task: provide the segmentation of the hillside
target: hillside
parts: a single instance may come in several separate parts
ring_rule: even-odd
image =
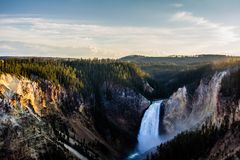
[[[132,55],[120,58],[119,60],[122,61],[124,61],[138,63],[163,63],[168,64],[166,63],[173,64],[179,64],[177,65],[184,64],[190,64],[205,63],[209,63],[209,62],[225,60],[231,58],[235,58],[223,55],[209,55],[205,54],[207,55],[188,56],[177,56],[159,57],[150,57],[144,56]]]
[[[239,138],[240,114],[239,110],[240,88],[240,75],[239,77],[240,69],[238,64],[237,66],[228,70],[229,72],[224,77],[221,82],[219,78],[213,78],[208,82],[202,82],[196,91],[194,99],[190,102],[188,98],[183,96],[181,90],[179,90],[173,94],[166,104],[165,115],[163,122],[166,130],[171,129],[180,129],[176,127],[180,125],[185,126],[190,126],[193,121],[195,123],[200,116],[201,121],[193,128],[179,134],[170,141],[157,147],[156,153],[147,157],[147,159],[155,160],[160,159],[165,159],[172,160],[179,159],[183,160],[198,159],[223,160],[229,159],[234,160],[240,158]],[[175,105],[179,106],[175,111],[167,112]],[[186,90],[184,94],[188,94]],[[186,117],[188,120],[184,120]],[[172,123],[172,126],[168,125]]]
[[[149,84],[155,89],[155,93],[153,93],[150,97],[154,99],[163,98],[167,98],[180,87],[186,84],[193,90],[199,83],[200,79],[206,76],[213,75],[217,71],[223,70],[223,69],[234,65],[240,62],[240,57],[236,57],[220,55],[200,55],[198,56],[188,56],[156,57],[134,56],[129,56],[121,58],[118,60],[125,62],[125,61],[134,63],[138,66],[144,71],[150,75],[148,79]]]
[[[23,154],[20,145],[22,141],[26,141],[29,137],[29,145],[23,147],[27,150],[31,146],[35,158],[40,159],[45,157],[52,158],[57,154],[66,158],[73,157],[69,153],[69,146],[76,150],[80,154],[87,158],[94,159],[117,159],[127,153],[129,149],[136,143],[136,136],[140,119],[143,110],[149,105],[149,101],[139,93],[146,91],[144,79],[145,75],[137,66],[133,64],[116,62],[112,60],[74,60],[62,59],[40,58],[3,58],[0,63],[1,73],[0,71],[1,124],[5,126],[1,131],[1,149],[5,149],[0,156],[4,158],[18,157],[20,153],[25,158],[30,158],[32,153],[27,151]],[[24,122],[29,125],[19,129],[15,127],[15,123],[24,126]],[[44,140],[38,147],[34,144],[40,140]],[[20,141],[17,141],[20,135],[27,136]],[[18,132],[18,136],[14,134],[16,132],[8,132],[9,129]],[[30,138],[32,133],[37,138]],[[38,148],[42,148],[43,152],[39,152]],[[46,145],[50,145],[50,148],[45,148]],[[9,139],[3,138],[8,136]],[[58,154],[62,152],[65,154]]]
[[[159,147],[150,158],[158,159],[160,153],[163,159],[177,159],[170,153],[181,148],[181,152],[176,152],[177,158],[187,159],[211,156],[212,159],[222,158],[219,152],[226,148],[226,143],[234,149],[226,150],[224,154],[234,156],[239,152],[233,141],[239,141],[236,137],[237,133],[230,130],[238,129],[239,123],[239,62],[238,58],[195,64],[167,64],[143,63],[122,62],[118,60],[104,59],[100,60],[47,58],[23,58],[3,57],[0,62],[0,159],[16,159],[20,157],[24,159],[117,159],[125,159],[131,151],[136,149],[139,141],[138,136],[144,114],[152,105],[151,99],[164,97],[159,115],[149,116],[150,126],[160,126],[160,130],[155,128],[157,135],[174,135],[173,140]],[[156,125],[152,125],[154,116],[160,122]],[[186,154],[189,146],[193,147],[190,154]],[[151,73],[148,68],[157,67]],[[204,140],[207,140],[199,146],[194,144],[198,144]],[[222,148],[218,148],[217,144],[220,144]],[[195,128],[200,130],[191,130]]]

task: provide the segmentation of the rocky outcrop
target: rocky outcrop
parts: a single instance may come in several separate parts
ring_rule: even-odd
[[[155,90],[150,86],[150,84],[148,82],[144,81],[143,84],[143,88],[144,92],[151,93]]]
[[[65,90],[63,87],[56,85],[48,81],[36,79],[36,81],[30,80],[29,79],[8,74],[2,74],[0,77],[0,149],[1,151],[0,158],[15,159],[19,156],[24,159],[38,159],[43,156],[59,156],[60,159],[77,159],[67,146],[69,146],[76,149],[76,145],[81,152],[81,153],[88,157],[102,159],[113,159],[118,153],[105,142],[97,132],[94,127],[92,116],[88,113],[88,109],[92,106],[86,106],[79,97],[70,91]],[[64,110],[71,110],[68,114],[64,113]],[[103,154],[103,149],[106,154]],[[52,154],[59,154],[57,155],[50,155]]]
[[[51,83],[47,81],[43,81],[45,87],[41,86],[41,84],[36,81],[32,81],[26,78],[22,77],[18,77],[13,75],[7,74],[2,74],[0,77],[0,148],[1,152],[0,157],[2,159],[38,159],[45,154],[49,154],[50,150],[56,150],[53,152],[58,153],[59,151],[59,157],[64,158],[72,156],[64,147],[60,147],[56,139],[56,135],[55,135],[50,123],[44,120],[50,113],[61,114],[59,107],[61,97],[65,94],[62,88]],[[50,146],[47,149],[46,146]]]
[[[211,123],[219,126],[220,125],[218,114],[219,107],[218,103],[219,99],[219,92],[221,88],[221,83],[223,78],[229,74],[230,73],[226,71],[222,71],[224,72],[217,73],[214,75],[208,84],[204,84],[201,80],[200,84],[195,93],[195,97],[196,97],[194,100],[192,110],[190,117],[191,120],[193,120],[192,123],[195,124],[201,122],[199,123],[203,123],[206,119],[207,118],[209,119]]]
[[[46,112],[53,110],[59,110],[58,106],[61,102],[60,100],[65,96],[65,92],[64,89],[59,86],[54,85],[48,81],[44,81],[44,87],[41,87],[40,84],[35,81],[32,81],[26,78],[22,77],[18,77],[8,74],[2,74],[0,77],[0,93],[5,96],[5,99],[14,107],[19,109],[28,108],[32,109],[34,113],[35,113],[40,116],[42,116],[47,113]]]
[[[130,133],[134,135],[136,135],[136,131],[138,130],[139,124],[140,121],[144,110],[150,105],[150,101],[149,101],[144,97],[140,94],[133,90],[129,88],[118,85],[112,83],[112,84],[107,87],[109,88],[104,88],[103,87],[102,92],[108,94],[102,94],[106,96],[104,97],[103,98],[104,106],[104,110],[107,117],[117,126]]]
[[[129,152],[129,150],[133,148],[137,142],[137,135],[140,123],[144,110],[150,105],[150,101],[149,101],[138,92],[125,85],[121,85],[113,82],[108,82],[107,85],[103,84],[100,90],[101,100],[101,106],[99,106],[100,109],[95,117],[95,124],[98,131],[101,135],[107,142],[109,144],[123,156]]]
[[[199,85],[194,94],[193,98],[190,101],[187,91],[186,87],[181,88],[171,96],[165,105],[165,111],[164,115],[163,124],[167,133],[176,133],[192,128],[200,127],[203,124],[214,124],[220,126],[222,118],[219,115],[220,106],[219,105],[219,92],[221,88],[221,84],[222,80],[225,76],[229,74],[227,71],[225,71],[214,74],[210,81],[202,80]]]
[[[186,87],[182,87],[184,88],[179,88],[177,92],[176,92],[166,101],[164,109],[164,117],[162,123],[162,125],[166,133],[173,133],[177,131],[183,130],[186,127],[184,123],[189,115],[189,110],[190,110],[187,105],[188,101],[187,96],[187,91]]]

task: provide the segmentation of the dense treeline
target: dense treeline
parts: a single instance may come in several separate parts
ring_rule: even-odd
[[[134,55],[123,57],[119,60],[124,61],[128,61],[141,64],[142,63],[156,63],[161,64],[166,63],[164,64],[169,64],[169,63],[178,65],[185,64],[183,65],[190,64],[200,64],[212,62],[221,61],[231,60],[238,59],[239,61],[240,57],[234,56],[219,55],[203,54],[204,55],[191,56],[187,56],[179,55],[163,57],[150,57],[146,56]]]
[[[147,78],[147,80],[151,86],[155,89],[152,95],[151,96],[156,99],[161,98],[168,98],[173,92],[177,91],[177,89],[184,86],[185,85],[187,85],[189,93],[193,92],[195,90],[199,83],[202,78],[212,74],[215,72],[214,69],[212,69],[211,65],[203,65],[202,67],[196,68],[193,67],[192,69],[182,70],[173,69],[166,71],[156,71],[153,73],[149,73],[152,75],[151,76]],[[160,67],[159,70],[161,70]]]
[[[42,80],[48,80],[56,84],[59,84],[67,89],[69,89],[73,92],[68,92],[72,98],[68,100],[63,101],[63,108],[66,112],[71,111],[71,107],[65,107],[67,106],[71,106],[74,108],[75,103],[74,102],[82,98],[84,100],[91,101],[96,108],[100,106],[101,102],[101,96],[109,93],[100,93],[101,87],[105,86],[107,88],[112,84],[120,84],[129,87],[142,93],[143,91],[143,80],[147,75],[138,67],[134,64],[122,62],[118,62],[114,60],[108,60],[110,59],[102,60],[95,59],[93,60],[83,60],[65,59],[43,58],[3,58],[0,62],[0,73],[8,73],[29,78],[35,81],[38,80],[42,83]]]
[[[146,75],[145,73],[141,71],[141,69],[134,64],[130,63],[118,62],[114,60],[107,59],[97,60],[99,59],[90,60],[86,60],[83,59],[79,60],[75,60],[65,61],[64,63],[69,66],[76,69],[78,71],[77,73],[77,77],[83,81],[85,89],[85,93],[93,93],[98,94],[100,88],[104,83],[107,89],[111,83],[120,84],[124,85],[137,90],[139,91],[143,91],[143,79]]]
[[[41,78],[45,80],[48,80],[56,84],[60,84],[66,88],[82,88],[83,86],[82,82],[76,76],[76,70],[68,66],[67,66],[60,62],[46,59],[28,58],[25,59],[9,58],[0,61],[0,73],[10,73],[19,76],[23,76],[31,79],[35,77]]]
[[[141,86],[142,78],[146,75],[136,65],[128,63],[118,62],[111,60],[100,60],[96,59],[92,60],[65,60],[61,59],[41,58],[5,58],[0,61],[0,73],[10,73],[14,74],[18,76],[24,76],[30,78],[36,76],[40,78],[48,80],[57,84],[61,84],[63,86],[67,88],[72,87],[84,89],[83,88],[89,92],[93,92],[95,88],[96,88],[103,84],[104,82],[109,81],[122,84],[132,86],[136,86],[138,82]]]
[[[179,88],[187,85],[189,92],[194,91],[203,77],[211,76],[213,74],[217,71],[220,71],[227,68],[240,63],[240,57],[229,56],[219,55],[201,55],[197,56],[183,56],[161,57],[154,57],[134,56],[130,56],[121,58],[120,61],[127,61],[135,63],[144,71],[150,75],[147,80],[151,86],[155,89],[154,93],[151,96],[151,98],[156,99],[163,98],[167,98],[174,92]]]
[[[142,63],[138,62],[134,63],[122,62],[118,60],[102,59],[95,59],[91,60],[83,59],[65,59],[43,58],[3,58],[0,63],[0,72],[11,73],[24,76],[30,78],[34,76],[49,80],[55,83],[74,90],[80,91],[85,98],[93,94],[99,98],[99,90],[104,84],[107,88],[112,82],[124,85],[136,90],[141,93],[146,97],[150,99],[167,98],[180,87],[187,84],[188,90],[193,91],[197,87],[200,80],[202,78],[212,74],[217,70],[221,70],[239,62],[239,58],[234,57],[216,56],[203,56],[201,57],[167,57],[168,60],[173,60],[170,62],[155,62],[156,56],[151,58],[154,62],[145,62],[145,58],[140,58],[144,60]],[[150,85],[155,89],[153,93],[144,92],[142,79],[143,79],[147,80]],[[186,61],[193,58],[195,63],[188,61]],[[221,59],[221,61],[211,61],[211,60]],[[187,62],[178,64],[179,61]],[[208,63],[200,63],[203,61]],[[200,58],[200,62],[197,62]]]
[[[42,58],[5,58],[0,61],[0,72],[7,73],[11,73],[24,76],[30,78],[34,76],[49,80],[66,88],[70,88],[76,91],[82,95],[84,99],[93,95],[95,96],[97,103],[100,96],[100,89],[104,84],[107,89],[112,83],[122,84],[136,90],[141,93],[146,97],[150,99],[167,98],[180,87],[187,84],[188,90],[189,92],[194,91],[202,78],[214,74],[216,70],[221,70],[237,63],[239,63],[239,58],[234,57],[214,56],[205,56],[195,59],[204,59],[205,62],[214,59],[219,58],[222,60],[209,63],[194,63],[186,62],[186,64],[177,64],[178,61],[183,61],[183,59],[189,59],[189,57],[185,58],[173,57],[167,58],[175,60],[171,63],[162,63],[158,62],[150,63],[143,62],[134,64],[135,63],[122,62],[118,60],[102,59],[101,60],[97,59],[89,60],[91,59],[64,59]],[[144,91],[143,78],[154,88],[154,92],[150,93]],[[232,90],[229,86],[226,91]],[[239,82],[231,82],[235,84]],[[155,60],[154,56],[152,59]]]
[[[164,144],[162,144],[157,148],[157,152],[158,153],[147,156],[146,160],[177,160],[175,159],[182,160],[190,160],[197,159],[201,158],[206,159],[209,154],[210,150],[219,139],[223,137],[227,130],[226,126],[222,125],[220,128],[214,127],[215,126],[209,127],[203,126],[201,130],[193,131],[187,131],[182,133],[178,135],[172,140]]]

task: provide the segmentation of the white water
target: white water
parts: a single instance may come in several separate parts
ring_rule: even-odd
[[[153,102],[145,112],[141,122],[141,124],[138,136],[138,148],[137,148],[139,153],[143,153],[148,150],[160,144],[162,141],[159,135],[159,128],[160,112],[162,100],[158,101]]]
[[[89,160],[87,158],[82,155],[77,151],[68,145],[64,143],[63,144],[66,149],[67,149],[74,155],[81,160]]]

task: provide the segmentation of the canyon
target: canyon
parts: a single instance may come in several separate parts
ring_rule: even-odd
[[[70,74],[68,80],[63,80],[56,69],[57,80],[62,80],[57,83],[50,79],[43,76],[42,69],[35,73],[31,70],[30,75],[28,75],[29,70],[21,69],[20,75],[5,69],[6,63],[13,64],[3,59],[0,80],[0,139],[1,159],[41,159],[52,158],[69,159],[147,159],[151,154],[153,160],[159,151],[159,145],[171,143],[180,133],[191,132],[196,132],[205,128],[217,127],[219,130],[224,127],[224,133],[207,152],[207,157],[198,158],[217,159],[238,158],[240,150],[238,145],[239,139],[238,133],[240,117],[239,78],[240,67],[238,62],[215,69],[204,75],[196,81],[179,85],[169,98],[161,97],[157,100],[149,97],[154,94],[154,87],[146,76],[132,66],[126,66],[117,62],[106,62],[102,64],[96,61],[96,69],[87,62],[65,61],[64,71],[69,66],[63,74]],[[17,59],[16,64],[21,66],[32,65],[31,61],[23,62]],[[115,65],[119,72],[119,66],[123,67],[122,75],[115,75],[114,69]],[[103,64],[108,65],[108,71],[101,70]],[[91,67],[86,69],[80,68],[85,63]],[[41,60],[35,60],[41,67]],[[81,85],[83,89],[75,88]],[[50,60],[47,64],[55,63]],[[66,87],[65,83],[70,83]],[[38,66],[34,67],[36,71]],[[94,73],[95,77],[91,78]]]

